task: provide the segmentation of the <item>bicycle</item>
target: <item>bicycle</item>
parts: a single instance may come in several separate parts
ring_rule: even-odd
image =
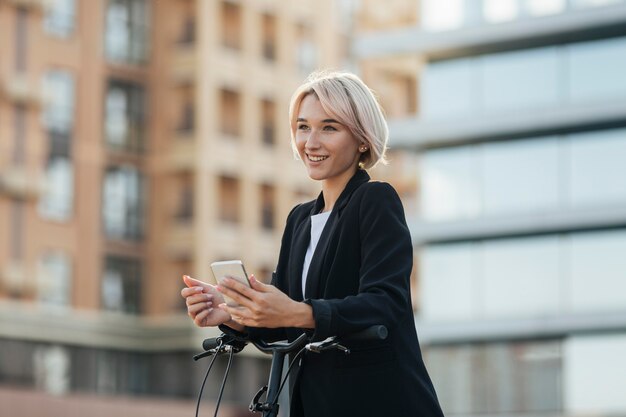
[[[387,328],[382,325],[375,325],[353,334],[342,337],[334,336],[318,342],[310,342],[306,332],[291,342],[281,341],[270,343],[262,341],[251,341],[262,352],[272,354],[272,359],[268,384],[262,387],[254,396],[249,407],[250,412],[261,412],[263,417],[277,417],[279,409],[278,398],[294,365],[305,352],[319,353],[335,349],[342,351],[346,354],[350,354],[350,349],[341,343],[352,341],[364,341],[385,340],[388,334]],[[208,376],[215,360],[220,355],[228,353],[229,357],[217,400],[214,417],[217,416],[222,396],[234,354],[240,352],[250,341],[236,335],[224,333],[217,337],[204,340],[202,345],[204,352],[194,356],[196,361],[204,357],[213,356],[201,386],[196,407],[196,417],[198,417],[199,407],[203,390]],[[286,354],[297,352],[292,359],[284,376],[282,374],[284,361]],[[265,401],[260,400],[265,393]]]

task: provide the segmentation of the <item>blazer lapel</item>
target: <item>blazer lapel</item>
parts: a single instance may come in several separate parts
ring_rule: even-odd
[[[325,262],[329,248],[329,244],[341,217],[341,212],[348,202],[353,192],[362,184],[367,182],[370,178],[366,171],[359,169],[349,181],[336,202],[324,228],[319,241],[314,252],[309,268],[304,296],[307,298],[319,298],[323,297],[322,289],[325,288],[327,271],[323,268],[329,266]],[[319,212],[323,207],[323,196],[321,193],[315,206],[319,208],[313,214]],[[308,239],[304,251],[305,253],[310,241],[310,217],[308,221],[309,226]],[[300,265],[300,278],[302,273],[302,262]],[[302,259],[304,259],[303,253]]]

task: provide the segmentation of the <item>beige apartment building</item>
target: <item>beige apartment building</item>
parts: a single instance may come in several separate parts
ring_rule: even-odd
[[[84,415],[86,404],[99,404],[88,411],[137,415],[189,415],[204,366],[190,360],[210,332],[193,329],[179,294],[182,273],[208,280],[210,261],[240,257],[260,279],[267,280],[275,264],[283,222],[292,205],[317,193],[294,157],[289,143],[287,111],[290,94],[309,72],[319,67],[339,67],[348,37],[339,33],[333,0],[280,1],[276,0],[0,0],[0,393],[1,415]],[[268,360],[251,353],[236,363],[225,397],[233,412],[248,402],[267,374]],[[159,403],[129,399],[134,395],[159,396]]]

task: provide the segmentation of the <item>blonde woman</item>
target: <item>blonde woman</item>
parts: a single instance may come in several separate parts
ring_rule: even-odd
[[[314,73],[293,95],[289,111],[292,145],[310,177],[320,182],[321,192],[317,199],[294,207],[288,216],[282,240],[278,263],[270,286],[250,277],[251,289],[231,279],[216,287],[184,276],[187,287],[180,292],[186,299],[189,314],[198,326],[219,326],[224,330],[245,333],[249,338],[266,340],[295,339],[303,332],[309,332],[314,341],[354,333],[372,325],[383,324],[390,334],[384,341],[354,343],[349,356],[333,351],[318,355],[305,355],[291,393],[291,417],[308,416],[323,417],[356,416],[443,416],[434,389],[423,362],[414,324],[409,283],[413,257],[412,245],[401,202],[395,190],[387,183],[370,181],[367,170],[384,161],[388,135],[388,128],[381,109],[370,89],[355,75],[348,73]],[[222,294],[235,299],[241,306],[231,307],[224,304]]]

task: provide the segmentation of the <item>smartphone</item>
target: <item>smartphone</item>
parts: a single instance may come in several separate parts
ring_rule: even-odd
[[[211,263],[211,267],[213,274],[215,284],[219,285],[224,278],[227,277],[234,279],[249,287],[251,287],[249,282],[248,275],[241,260],[230,260],[228,261],[220,261]],[[223,295],[227,305],[232,306],[238,306],[239,304],[231,298]]]

